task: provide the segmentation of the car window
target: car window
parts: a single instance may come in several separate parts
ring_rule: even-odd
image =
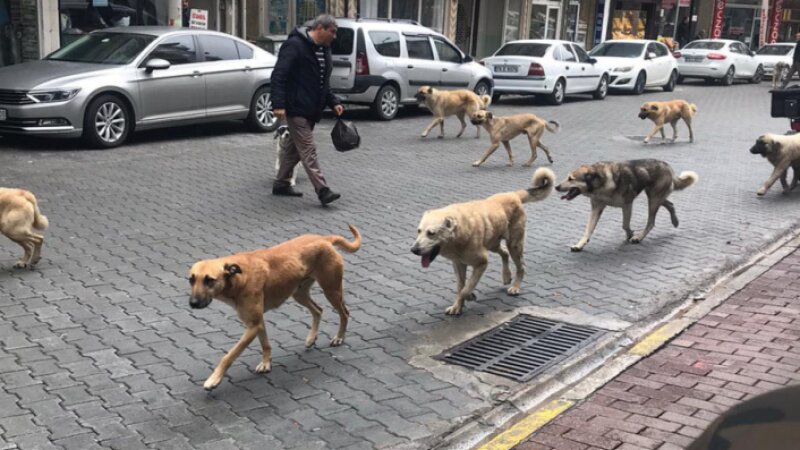
[[[649,43],[647,47],[646,54],[653,53],[655,53],[657,57],[658,56],[655,43]]]
[[[408,55],[409,58],[415,59],[434,60],[434,57],[430,42],[427,36],[404,36],[405,38]]]
[[[537,43],[521,43],[509,43],[500,48],[495,54],[494,56],[520,56],[543,57],[550,46],[549,44]]]
[[[331,53],[334,55],[351,55],[353,52],[355,33],[352,28],[343,27],[339,27],[336,34],[336,38],[331,45]]]
[[[590,58],[588,54],[587,54],[585,50],[577,45],[573,44],[572,46],[575,52],[578,56],[578,60],[583,63],[587,62]]]
[[[658,43],[659,44],[655,44],[656,53],[659,57],[668,56],[669,52],[666,46],[662,44]]]
[[[739,50],[738,44],[734,43],[731,43],[729,46],[729,50],[732,52],[737,53],[741,53],[740,48]]]
[[[197,55],[194,40],[191,34],[169,38],[158,45],[148,56],[148,60],[157,58],[166,60],[172,65],[177,65],[197,62]]]
[[[254,52],[252,48],[240,42],[236,42],[236,46],[239,54],[239,59],[252,59],[254,55]]]
[[[395,32],[373,31],[369,31],[369,35],[375,49],[380,55],[388,57],[400,57],[400,44],[399,33]]]
[[[129,63],[141,53],[155,38],[154,36],[125,33],[104,33],[96,32],[82,37],[47,56],[46,59],[51,60],[119,65]]]
[[[626,58],[637,58],[641,56],[644,46],[642,43],[617,42],[606,42],[594,48],[590,53],[591,56],[625,57]]]
[[[235,42],[231,39],[219,36],[201,35],[198,37],[203,50],[205,61],[238,60],[239,56],[236,47]]]
[[[433,40],[435,45],[439,60],[442,61],[456,63],[461,63],[462,59],[461,54],[452,46],[448,43],[439,38],[434,38]]]
[[[572,52],[567,44],[562,44],[561,49],[561,51],[562,61],[573,62],[577,61],[577,60],[575,56]]]
[[[693,41],[686,45],[683,49],[691,49],[714,50],[719,50],[723,48],[725,44],[724,42],[712,41]]]
[[[758,50],[757,54],[762,55],[788,55],[793,48],[794,47],[782,45],[767,45]]]

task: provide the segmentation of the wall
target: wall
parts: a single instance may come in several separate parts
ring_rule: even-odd
[[[37,0],[19,0],[11,2],[12,23],[14,26],[18,39],[18,45],[21,45],[22,55],[22,60],[26,61],[39,59],[40,55],[38,24]]]

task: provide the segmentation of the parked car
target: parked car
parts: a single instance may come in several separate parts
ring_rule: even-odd
[[[271,112],[269,81],[276,59],[273,55],[244,41],[222,33],[184,28],[156,27],[119,27],[93,32],[54,52],[42,60],[0,68],[0,135],[9,133],[64,137],[84,137],[93,147],[110,148],[123,144],[132,131],[186,124],[233,119],[243,119],[256,131],[273,131],[279,124]]]
[[[756,53],[755,59],[763,66],[765,75],[772,76],[774,71],[774,67],[777,62],[783,62],[791,66],[793,62],[795,43],[776,43],[774,44],[768,44],[759,49]]]
[[[708,81],[719,80],[725,85],[732,85],[735,79],[746,79],[752,83],[760,83],[764,74],[764,67],[755,57],[755,53],[747,48],[743,43],[733,40],[710,39],[692,41],[674,55],[678,60],[679,82],[686,78],[702,78]]]
[[[410,21],[396,21],[369,19],[337,19],[337,37],[332,46],[333,70],[330,83],[332,91],[345,103],[370,105],[380,120],[391,120],[396,116],[400,105],[416,105],[417,101],[414,96],[420,87],[426,85],[442,89],[470,89],[481,95],[491,95],[493,83],[491,72],[463,53],[443,35]]]
[[[491,56],[482,61],[492,72],[495,84],[494,89],[495,102],[503,94],[526,94],[545,95],[550,103],[557,105],[562,103],[567,94],[591,93],[595,99],[603,99],[607,94],[610,79],[608,70],[595,59],[591,57],[579,46],[568,41],[552,40],[519,40],[506,43]]]
[[[608,40],[591,50],[590,55],[606,66],[610,74],[609,87],[612,90],[630,91],[637,95],[643,93],[646,87],[659,87],[668,92],[672,92],[677,84],[678,72],[677,62],[667,47],[662,43],[651,40]]]

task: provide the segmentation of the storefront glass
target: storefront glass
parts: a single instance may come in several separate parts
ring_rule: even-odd
[[[166,25],[168,21],[167,0],[59,0],[61,47],[94,30],[118,26],[149,25]]]
[[[299,26],[310,20],[314,19],[321,14],[325,14],[325,0],[296,0],[295,9],[295,26]]]
[[[474,0],[457,1],[457,8],[455,38],[456,45],[464,52],[468,54],[472,54],[472,20],[474,12]]]
[[[520,21],[522,4],[521,0],[508,0],[504,36],[504,43],[512,40],[516,40],[520,38]]]
[[[757,47],[758,43],[758,32],[760,24],[760,9],[752,6],[740,5],[728,5],[724,11],[724,23],[721,38],[728,39],[738,40],[751,47]]]
[[[271,0],[269,3],[268,17],[269,15],[268,28],[268,34],[288,34],[289,18],[289,0]]]
[[[391,18],[417,20],[418,18],[418,12],[419,0],[391,0],[392,9]]]
[[[531,5],[529,36],[530,39],[556,39],[558,35],[560,19],[560,2],[552,2],[550,3],[535,3]]]
[[[503,44],[504,7],[498,7],[495,2],[484,0],[480,2],[479,9],[477,29],[479,33],[475,54],[479,59],[493,53]]]
[[[647,11],[638,9],[623,9],[614,11],[611,28],[611,39],[644,39],[647,22]]]
[[[420,22],[421,24],[434,30],[441,33],[443,32],[444,18],[444,0],[421,0]]]

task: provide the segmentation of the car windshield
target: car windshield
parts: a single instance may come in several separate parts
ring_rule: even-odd
[[[597,47],[590,52],[590,56],[634,58],[641,56],[645,44],[638,43],[616,42],[606,42]]]
[[[138,55],[154,40],[156,36],[126,33],[101,33],[89,34],[50,54],[46,59],[50,60],[117,65],[121,65],[129,63]]]
[[[537,43],[509,43],[498,50],[494,56],[520,56],[543,57],[550,46],[549,44]]]
[[[690,49],[713,50],[719,50],[723,48],[725,44],[724,42],[708,41],[695,41],[691,42],[684,47],[684,49]]]
[[[769,45],[765,46],[758,50],[757,54],[762,55],[776,55],[780,56],[782,55],[786,55],[792,50],[793,46],[777,45]]]

